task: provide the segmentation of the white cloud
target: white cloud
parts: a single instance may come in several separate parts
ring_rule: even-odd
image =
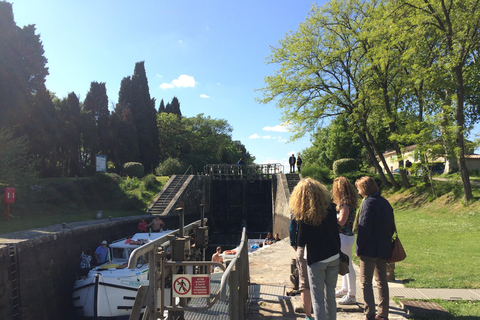
[[[195,80],[193,76],[184,75],[180,75],[179,78],[172,81],[173,82],[171,83],[177,87],[195,87]]]
[[[176,87],[172,84],[168,83],[162,83],[159,87],[162,89],[170,89]]]
[[[267,135],[266,136],[262,136],[263,139],[271,139],[271,136]]]
[[[200,97],[203,98],[209,98],[211,97],[205,94],[201,94]]]
[[[160,74],[156,74],[156,75],[158,78],[162,78],[164,77]]]
[[[180,88],[183,87],[195,87],[196,82],[193,76],[184,75],[180,75],[177,79],[175,79],[170,83],[162,83],[160,86],[161,89],[170,89],[176,87]]]
[[[273,127],[267,126],[262,129],[265,131],[284,132],[289,132],[289,130],[291,126],[287,125],[283,123],[284,124],[277,125]]]
[[[254,134],[250,136],[249,135],[249,139],[257,139],[261,138],[261,136],[255,133],[256,134]]]

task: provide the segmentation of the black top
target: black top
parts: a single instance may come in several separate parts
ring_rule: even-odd
[[[324,260],[340,253],[340,239],[338,230],[337,219],[335,204],[332,202],[327,210],[327,214],[319,226],[315,226],[305,223],[302,221],[298,221],[298,247],[307,247],[307,261],[308,265]]]

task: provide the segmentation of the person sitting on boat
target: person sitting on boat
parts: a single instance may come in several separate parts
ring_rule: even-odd
[[[212,256],[212,262],[214,262],[223,263],[223,259],[220,254],[221,254],[222,250],[222,249],[220,246],[216,248],[216,254],[215,252]],[[211,265],[210,271],[212,274],[216,266]]]
[[[274,238],[274,239],[273,243],[277,242],[281,240],[279,237],[279,233],[275,233]]]
[[[84,253],[83,251],[81,255],[79,278],[82,279],[86,279],[87,276],[90,269],[91,269],[92,251],[91,249],[87,249]]]
[[[100,243],[102,244],[95,250],[95,256],[97,265],[99,265],[105,263],[107,260],[108,262],[108,253],[109,251],[107,246],[107,242],[108,241],[104,240]]]
[[[151,226],[152,228],[152,232],[161,232],[165,224],[165,223],[161,220],[159,215],[157,215],[148,225],[147,223],[147,227]]]
[[[147,223],[146,223],[144,218],[142,218],[138,225],[138,228],[140,232],[146,232],[147,230]]]
[[[264,241],[265,246],[266,245],[270,245],[274,243],[274,238],[273,238],[271,233],[269,232],[268,232],[266,237]]]

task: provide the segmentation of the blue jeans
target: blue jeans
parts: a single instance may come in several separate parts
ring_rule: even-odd
[[[312,295],[312,308],[316,320],[324,320],[322,319],[332,320],[336,320],[336,313],[337,309],[335,295],[335,291],[339,269],[340,259],[336,259],[328,263],[318,262],[308,266],[308,271],[311,295]]]

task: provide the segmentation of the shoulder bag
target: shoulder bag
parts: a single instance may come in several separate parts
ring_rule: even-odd
[[[387,260],[387,263],[392,263],[401,261],[405,259],[406,257],[406,253],[401,243],[397,232],[396,225],[394,225],[395,230],[392,242],[392,254],[391,258]]]

